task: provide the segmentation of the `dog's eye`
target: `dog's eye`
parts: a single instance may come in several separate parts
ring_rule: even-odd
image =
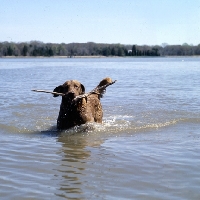
[[[78,88],[78,86],[76,85],[73,87]]]

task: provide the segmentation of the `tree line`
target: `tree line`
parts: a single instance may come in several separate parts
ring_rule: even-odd
[[[154,45],[156,46],[141,45],[143,46],[135,45],[109,44],[97,43],[92,42],[84,43],[71,43],[67,44],[63,43],[59,44],[55,43],[45,43],[37,41],[33,41],[29,42],[23,42],[19,43],[11,42],[0,42],[0,57],[5,56],[48,56],[46,57],[55,56],[66,56],[70,57],[77,56],[187,56],[200,55],[200,44],[196,46],[186,44],[180,45],[169,45],[165,44],[164,46]]]

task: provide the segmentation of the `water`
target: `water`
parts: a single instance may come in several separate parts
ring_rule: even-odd
[[[199,187],[200,183],[200,176],[199,172],[200,164],[200,89],[199,85],[200,69],[199,65],[200,59],[196,57],[192,58],[118,58],[84,59],[58,59],[54,58],[40,59],[0,59],[0,139],[0,199],[7,199],[141,199],[200,199]],[[87,92],[93,89],[103,78],[108,76],[117,81],[114,85],[108,87],[102,102],[104,112],[103,125],[89,124],[60,132],[56,131],[56,120],[58,115],[61,98],[53,98],[50,94],[34,93],[30,89],[41,89],[50,90],[70,79],[79,80],[86,88]]]

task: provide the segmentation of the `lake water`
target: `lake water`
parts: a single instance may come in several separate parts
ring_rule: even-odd
[[[200,80],[200,58],[183,58],[106,58],[80,59],[76,58],[68,59],[51,58],[35,59],[0,59],[0,193],[0,199],[94,199],[132,199],[147,200],[165,199],[176,200],[181,199],[200,200]],[[108,76],[117,81],[114,85],[109,86],[106,93],[101,101],[103,106],[104,114],[102,125],[92,124],[85,125],[60,132],[56,131],[56,120],[58,115],[61,98],[54,98],[49,94],[32,92],[31,89],[37,89],[52,90],[67,80],[74,79],[79,80],[85,87],[87,92],[93,89],[103,78]]]

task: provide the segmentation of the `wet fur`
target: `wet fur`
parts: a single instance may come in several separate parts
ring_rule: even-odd
[[[66,81],[64,84],[59,86],[54,89],[54,92],[64,93],[65,95],[66,96],[62,96],[62,100],[61,102],[59,114],[57,120],[57,128],[60,129],[67,129],[72,127],[78,125],[84,124],[88,122],[93,122],[102,123],[102,119],[103,115],[102,107],[100,101],[100,95],[96,94],[89,95],[87,98],[83,98],[76,101],[72,100],[77,96],[85,93],[85,87],[79,82],[75,80],[69,80],[71,81]],[[59,95],[54,95],[55,98]],[[99,86],[102,83],[100,82]],[[101,82],[104,84],[105,80],[104,82]]]

